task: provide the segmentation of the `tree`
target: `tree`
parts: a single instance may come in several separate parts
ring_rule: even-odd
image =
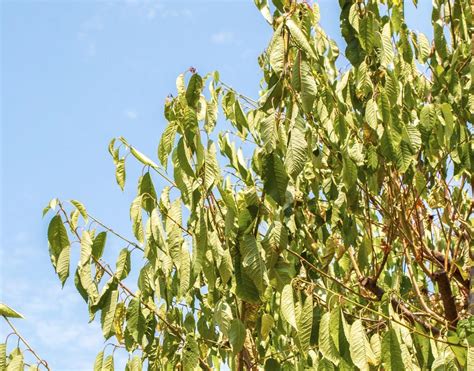
[[[165,103],[167,125],[158,147],[159,164],[122,138],[113,139],[108,147],[116,167],[116,181],[123,190],[129,153],[145,168],[129,211],[134,239],[122,236],[90,215],[79,201],[52,201],[44,212],[54,211],[48,230],[51,261],[63,285],[70,274],[71,237],[80,241],[80,260],[73,279],[93,318],[99,313],[104,337],[131,354],[127,369],[214,369],[225,362],[233,369],[385,369],[461,369],[474,360],[474,320],[469,315],[472,221],[473,152],[472,129],[474,106],[471,45],[472,9],[467,1],[433,0],[432,22],[435,41],[406,27],[403,0],[339,0],[341,32],[346,42],[344,57],[319,25],[319,6],[290,0],[256,0],[256,5],[275,32],[259,61],[265,86],[257,102],[239,93],[221,81],[218,72],[201,77],[193,68],[177,78],[177,95]],[[102,258],[108,233],[123,239],[129,246],[121,251],[114,271]],[[99,352],[94,369],[113,370],[113,352]],[[219,106],[231,129],[215,133]],[[162,177],[170,184],[158,193],[153,184],[154,177]],[[131,267],[131,254],[143,256],[144,266]],[[137,288],[127,277],[133,268],[138,274]],[[348,67],[341,70],[335,66],[339,57],[347,61]]]

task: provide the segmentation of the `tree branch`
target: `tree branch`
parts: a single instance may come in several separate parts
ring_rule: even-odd
[[[427,322],[410,311],[405,305],[402,301],[396,298],[392,297],[390,300],[392,307],[412,324],[416,322],[423,326],[425,330],[430,332],[434,335],[437,336],[441,334],[441,330]],[[375,295],[380,302],[385,292],[381,287],[379,287],[373,279],[369,277],[365,277],[359,282],[363,287]]]
[[[39,356],[29,344],[26,339],[22,336],[11,322],[6,316],[3,316],[3,317],[15,334],[25,345],[29,351],[33,354],[40,364],[41,364],[48,370],[50,370],[48,363]]]

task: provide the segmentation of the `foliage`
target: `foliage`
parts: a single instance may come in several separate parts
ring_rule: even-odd
[[[126,157],[130,154],[145,167],[129,212],[134,242],[94,219],[78,200],[68,204],[54,199],[47,208],[55,211],[48,230],[51,260],[62,284],[69,278],[71,239],[80,240],[80,260],[74,274],[75,285],[88,306],[92,321],[99,312],[104,337],[131,354],[126,369],[217,369],[225,362],[233,369],[365,369],[463,369],[474,358],[473,321],[469,314],[469,287],[473,170],[472,114],[474,107],[470,30],[473,18],[468,1],[434,0],[432,15],[434,42],[405,24],[403,0],[339,0],[341,32],[346,42],[344,57],[319,25],[319,6],[287,0],[257,0],[257,6],[274,31],[267,50],[259,57],[263,89],[257,102],[237,92],[221,81],[218,72],[201,77],[194,69],[177,77],[177,97],[168,99],[163,112],[168,123],[158,146],[158,162],[143,154],[123,138],[114,139],[108,147],[116,167],[116,181],[123,190],[126,182]],[[107,234],[124,239],[129,246],[120,252],[115,270],[102,259]],[[94,369],[113,370],[113,353],[98,354]],[[216,130],[218,106],[228,123],[227,130]],[[160,193],[154,186],[156,176],[169,183]],[[142,266],[131,266],[132,253],[143,257]],[[127,278],[131,271],[138,274],[137,286]],[[346,62],[349,66],[341,71],[336,65]]]

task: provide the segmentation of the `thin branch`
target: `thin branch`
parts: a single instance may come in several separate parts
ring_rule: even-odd
[[[253,99],[242,94],[238,92],[230,86],[225,83],[221,81],[219,81],[222,86],[228,90],[232,92],[236,95],[245,100],[255,108],[259,107],[258,106],[258,102]]]
[[[303,257],[296,252],[292,250],[287,248],[286,250],[293,255],[299,258],[301,262],[307,265],[312,269],[321,275],[331,280],[344,288],[354,294],[366,300],[374,300],[372,299],[367,297],[349,287],[345,284],[337,279],[337,278],[332,276],[321,270],[315,266]]]
[[[111,228],[102,223],[102,222],[94,217],[88,213],[88,217],[94,221],[96,223],[108,231],[113,234],[117,237],[128,243],[130,245],[142,251],[144,251],[144,250],[141,246],[136,243],[131,241],[125,237],[120,234],[116,232]]]
[[[15,334],[23,343],[27,348],[35,357],[38,361],[40,365],[41,364],[48,370],[50,370],[48,363],[39,356],[33,349],[29,344],[26,339],[22,336],[11,322],[7,317],[3,315],[3,317]]]
[[[411,267],[412,261],[410,254],[405,247],[404,252],[407,261],[406,268],[407,266],[408,275],[412,283],[412,285],[418,298],[420,303],[425,311],[433,317],[437,321],[442,324],[446,324],[446,319],[445,319],[429,308],[424,299],[421,293],[415,278],[413,271]]]

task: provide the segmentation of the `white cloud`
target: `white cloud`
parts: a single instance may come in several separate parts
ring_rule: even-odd
[[[220,44],[220,45],[232,43],[234,40],[234,35],[232,32],[224,31],[220,31],[222,32],[218,32],[211,35],[211,39],[212,43],[216,44]]]
[[[125,116],[130,120],[134,120],[138,118],[139,115],[137,111],[133,109],[128,109],[124,111]]]

